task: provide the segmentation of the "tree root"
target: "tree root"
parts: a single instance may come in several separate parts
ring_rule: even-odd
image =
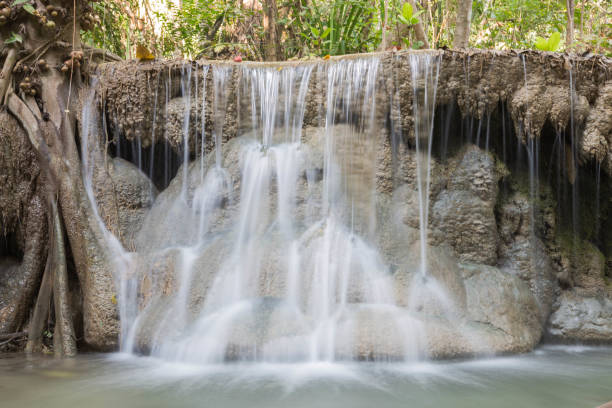
[[[0,341],[4,342],[6,341],[10,341],[14,339],[24,337],[28,335],[28,331],[22,331],[20,332],[10,333],[0,334]],[[0,345],[4,344],[6,343],[0,343]]]
[[[42,352],[42,333],[45,325],[45,321],[49,313],[52,290],[53,277],[52,276],[53,272],[51,266],[51,256],[47,255],[47,260],[35,306],[33,315],[29,325],[28,331],[29,335],[25,351],[28,353]]]
[[[77,353],[76,340],[70,307],[64,235],[61,220],[56,201],[52,199],[50,203],[50,243],[48,259],[28,332],[30,333],[26,347],[26,352],[31,353],[42,351],[42,334],[45,324],[45,320],[50,310],[51,296],[53,299],[55,316],[54,351],[56,356],[73,356]]]
[[[72,356],[76,354],[76,340],[70,307],[65,247],[64,240],[64,233],[56,201],[51,199],[51,214],[53,221],[53,256],[55,266],[53,284],[53,292],[56,322],[54,336],[54,349],[56,356]]]

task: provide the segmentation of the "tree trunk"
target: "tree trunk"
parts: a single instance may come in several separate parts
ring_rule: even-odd
[[[388,47],[387,31],[388,19],[388,0],[383,0],[383,7],[384,17],[382,21],[381,22],[381,31],[382,35],[381,38],[381,42],[379,46],[379,50],[382,51],[386,50]]]
[[[456,22],[455,32],[454,37],[453,48],[458,49],[467,48],[469,44],[470,27],[472,6],[472,0],[459,0],[457,5]]]
[[[264,28],[266,31],[266,42],[264,46],[264,51],[265,59],[269,61],[276,61],[281,60],[282,53],[277,23],[278,17],[278,12],[276,0],[265,0],[264,7],[265,16],[264,17]]]
[[[84,339],[87,344],[100,350],[116,349],[119,327],[114,295],[113,259],[104,234],[104,227],[99,224],[84,186],[76,137],[76,118],[82,81],[79,66],[86,61],[87,53],[77,53],[81,46],[79,34],[81,25],[71,17],[79,18],[88,2],[76,2],[65,0],[56,2],[67,10],[66,19],[53,28],[29,17],[28,13],[20,12],[2,29],[22,33],[23,41],[16,45],[15,52],[8,51],[2,72],[9,72],[0,82],[0,91],[7,88],[7,109],[20,123],[37,155],[44,181],[43,185],[51,218],[49,223],[53,238],[49,247],[48,262],[30,325],[28,351],[38,351],[41,345],[40,337],[49,307],[52,292],[55,306],[55,350],[60,355],[72,355],[77,350],[70,306],[66,262],[67,247],[64,238],[64,229],[70,246],[83,296]],[[25,77],[38,84],[33,92],[17,92],[22,88],[12,85],[26,82]],[[46,59],[47,69],[34,69],[35,60]],[[13,70],[15,55],[25,55]],[[44,8],[40,7],[39,13],[46,14]],[[63,67],[62,72],[54,67]]]
[[[574,0],[566,0],[567,6],[567,16],[566,39],[566,48],[570,48],[572,46],[574,39],[574,13],[575,9],[574,4]]]

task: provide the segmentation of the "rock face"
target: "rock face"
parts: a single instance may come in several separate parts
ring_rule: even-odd
[[[515,193],[499,207],[499,220],[501,241],[500,250],[500,264],[502,269],[517,276],[526,283],[536,298],[541,322],[544,323],[549,316],[557,287],[555,274],[546,248],[541,239],[536,235],[534,221],[536,215],[527,197],[520,193]]]
[[[466,150],[455,169],[450,176],[447,189],[441,192],[433,207],[432,218],[432,224],[436,232],[437,239],[446,241],[454,248],[462,261],[467,262],[481,263],[493,265],[497,260],[498,235],[494,211],[498,192],[497,185],[500,175],[496,167],[493,157],[473,145]]]

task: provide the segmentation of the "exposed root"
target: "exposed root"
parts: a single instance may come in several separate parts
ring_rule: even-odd
[[[45,322],[49,314],[51,297],[53,286],[53,272],[51,264],[51,257],[48,256],[42,280],[33,313],[28,330],[29,335],[25,350],[28,353],[42,352],[42,333],[45,326]]]
[[[22,331],[20,332],[11,333],[5,334],[0,334],[0,346],[2,346],[11,342],[15,340],[27,337],[28,333],[27,331]]]
[[[70,307],[68,288],[68,282],[65,245],[64,240],[64,233],[56,201],[51,199],[51,215],[53,222],[53,245],[52,243],[54,271],[53,276],[53,292],[55,311],[54,351],[56,356],[72,356],[76,354],[76,340]]]

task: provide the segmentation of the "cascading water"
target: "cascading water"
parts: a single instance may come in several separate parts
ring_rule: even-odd
[[[228,359],[288,361],[332,361],[340,359],[420,358],[426,350],[423,323],[413,315],[421,309],[415,301],[398,300],[395,278],[379,249],[379,198],[376,188],[376,133],[382,130],[374,119],[380,64],[376,57],[335,62],[323,66],[305,65],[281,69],[252,67],[235,68],[219,65],[210,69],[212,88],[212,128],[213,151],[205,156],[206,136],[205,127],[208,66],[201,69],[184,66],[180,84],[184,106],[182,170],[159,199],[149,218],[157,217],[154,227],[145,225],[135,240],[139,251],[150,254],[136,266],[123,266],[122,288],[131,287],[121,296],[124,321],[123,350],[148,348],[152,354],[166,359],[218,363]],[[426,238],[431,149],[437,65],[435,56],[411,57],[417,117],[417,149],[424,142],[423,161],[417,159],[421,242],[419,275],[426,277]],[[321,128],[303,133],[303,120],[312,75],[327,77]],[[240,103],[241,134],[225,144],[223,135],[228,103],[226,88],[230,77],[236,75],[241,78],[237,95],[250,103]],[[201,130],[192,133],[192,112],[201,116]],[[191,162],[190,145],[202,146],[197,161]],[[157,273],[158,262],[171,265],[171,273]],[[200,134],[200,140],[190,144],[189,134]],[[409,296],[419,297],[415,286]],[[138,291],[133,286],[140,279]]]

